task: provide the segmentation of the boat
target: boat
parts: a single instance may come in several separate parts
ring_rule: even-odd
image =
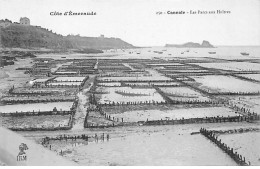
[[[216,52],[207,52],[210,54],[216,54]]]
[[[158,51],[154,51],[154,53],[162,54],[164,52]]]
[[[242,52],[239,54],[246,56],[250,55],[248,54],[250,53]]]

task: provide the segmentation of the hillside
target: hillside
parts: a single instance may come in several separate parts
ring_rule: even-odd
[[[36,26],[25,26],[17,24],[13,24],[5,28],[1,28],[1,34],[0,43],[2,47],[19,48],[39,48],[62,49],[98,49],[121,48],[133,48],[134,46],[120,39],[116,38],[107,38],[91,37],[69,36],[64,36],[54,33],[47,29]]]
[[[25,26],[17,24],[12,24],[11,26],[4,28],[1,29],[1,43],[3,47],[9,47],[32,48],[36,47],[51,48],[51,49],[56,48],[73,48],[73,47],[72,43],[62,36],[54,33],[46,29],[38,27],[32,26]]]
[[[121,48],[134,48],[134,46],[118,38],[108,38],[94,37],[90,37],[72,36],[67,36],[66,39],[70,41],[73,45],[74,46],[80,48],[87,48],[85,47],[92,48],[104,49]]]

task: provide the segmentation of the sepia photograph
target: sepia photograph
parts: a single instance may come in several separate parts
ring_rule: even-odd
[[[135,166],[260,166],[260,0],[0,0],[0,167],[11,166]]]

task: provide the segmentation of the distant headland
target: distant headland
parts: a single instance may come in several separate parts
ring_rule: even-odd
[[[183,44],[166,44],[165,47],[169,47],[184,48],[214,48],[214,46],[209,42],[205,40],[203,40],[202,44],[192,42],[188,42]]]

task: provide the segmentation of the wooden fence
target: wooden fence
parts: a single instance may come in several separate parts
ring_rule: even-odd
[[[229,147],[227,144],[223,143],[222,143],[221,139],[217,139],[219,138],[211,131],[209,131],[203,128],[201,128],[199,132],[211,141],[221,149],[233,159],[238,165],[245,166],[251,165],[249,161],[248,160],[248,164],[246,161],[244,156],[243,158],[241,154],[240,156],[237,152],[234,152],[234,149]]]

